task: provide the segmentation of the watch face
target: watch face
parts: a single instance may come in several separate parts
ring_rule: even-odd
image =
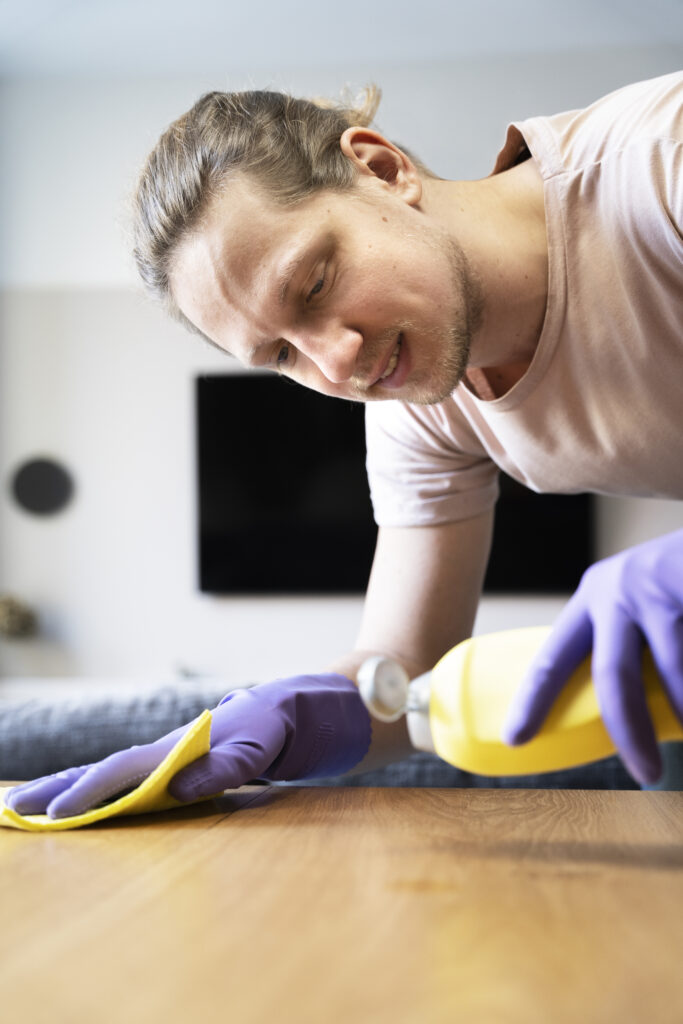
[[[73,480],[69,472],[61,465],[52,459],[38,458],[25,461],[15,472],[10,486],[15,500],[20,507],[35,514],[46,515],[58,512],[68,504],[72,496],[74,488]]]

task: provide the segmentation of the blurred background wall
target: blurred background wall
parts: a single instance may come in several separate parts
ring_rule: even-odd
[[[509,121],[581,106],[622,84],[676,70],[683,64],[683,4],[677,0],[554,3],[532,0],[409,4],[352,0],[338,7],[268,0],[257,5],[185,0],[0,0],[0,593],[11,593],[35,607],[41,625],[37,638],[0,642],[0,676],[118,676],[185,671],[220,674],[231,684],[323,666],[354,643],[362,598],[215,598],[197,593],[192,383],[198,372],[232,372],[236,365],[169,321],[140,293],[129,257],[126,202],[141,162],[164,127],[210,88],[276,87],[307,95],[337,95],[342,87],[377,82],[385,93],[376,122],[387,135],[409,146],[443,177],[475,178],[489,174]],[[598,504],[596,549],[601,556],[683,524],[683,511],[678,503],[600,498]],[[18,464],[33,456],[57,457],[75,477],[75,498],[61,514],[43,518],[22,512],[11,499],[8,482]],[[477,625],[478,630],[553,621],[562,599],[485,598]]]

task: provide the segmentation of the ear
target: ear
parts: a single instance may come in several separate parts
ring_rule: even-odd
[[[360,175],[369,176],[378,179],[410,205],[418,205],[422,195],[422,182],[416,167],[405,153],[378,132],[364,127],[354,126],[345,130],[340,139],[340,146],[343,153],[353,164]]]

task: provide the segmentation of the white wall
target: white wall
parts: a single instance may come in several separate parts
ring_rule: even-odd
[[[216,599],[197,594],[195,583],[191,383],[198,372],[230,369],[231,363],[171,323],[137,293],[126,245],[125,202],[141,160],[163,127],[206,89],[278,84],[304,94],[334,93],[344,84],[379,80],[386,94],[378,122],[388,134],[414,148],[440,175],[478,177],[489,172],[508,120],[578,106],[623,83],[674,69],[682,56],[674,48],[651,50],[486,58],[377,69],[368,65],[253,81],[207,78],[120,81],[51,79],[8,80],[0,88],[0,215],[2,219],[0,377],[0,590],[12,592],[37,606],[44,629],[40,641],[0,643],[0,675],[102,675],[166,673],[181,665],[238,682],[322,666],[352,644],[360,616],[360,599],[292,600]],[[6,483],[14,465],[38,453],[59,456],[74,470],[77,498],[64,514],[41,520],[19,512],[9,500]],[[605,499],[600,502],[598,543],[604,554],[682,524],[683,514],[676,503]],[[497,601],[483,603],[478,629],[552,620],[560,602]]]
[[[681,46],[642,50],[492,56],[400,66],[368,63],[339,69],[273,74],[267,78],[216,76],[165,79],[39,78],[0,80],[0,120],[3,142],[0,151],[0,211],[3,224],[0,271],[2,286],[54,287],[117,287],[136,283],[125,236],[126,200],[144,158],[163,128],[196,100],[202,92],[213,88],[280,87],[305,95],[335,95],[349,82],[354,88],[375,80],[385,92],[378,118],[380,127],[391,137],[413,148],[437,173],[447,177],[472,178],[489,174],[509,120],[581,106],[606,92],[628,82],[675,70],[683,61]]]

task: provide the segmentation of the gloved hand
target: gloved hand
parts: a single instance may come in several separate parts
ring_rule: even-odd
[[[648,644],[671,706],[683,723],[683,529],[625,551],[589,567],[578,588],[562,612],[548,640],[535,659],[515,701],[504,730],[505,742],[514,745],[526,742],[536,734],[569,676],[592,651],[592,676],[603,721],[629,773],[641,784],[653,783],[662,775],[662,761],[645,699],[641,668],[643,646]]]
[[[235,787],[257,778],[276,781],[340,775],[352,768],[364,757],[370,745],[371,729],[370,717],[354,684],[344,676],[332,674],[317,676],[298,676],[230,692],[212,713],[210,752],[176,773],[168,787],[171,796],[185,803]],[[153,743],[120,751],[95,764],[73,768],[13,788],[5,799],[8,806],[22,814],[47,813],[52,819],[78,814],[127,789],[135,787],[158,766],[188,728],[182,726]]]

